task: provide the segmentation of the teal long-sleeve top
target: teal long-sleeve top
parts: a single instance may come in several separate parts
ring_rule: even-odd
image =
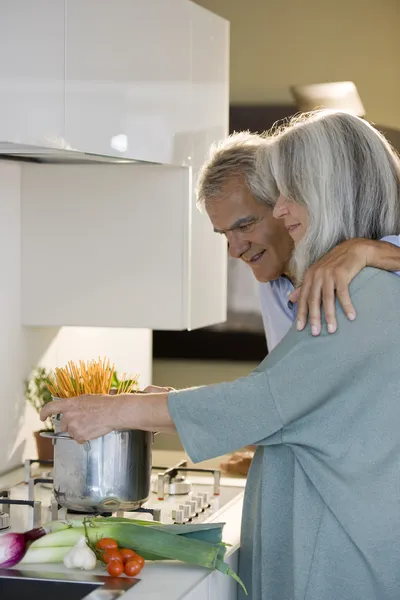
[[[338,307],[338,332],[333,335],[327,333],[325,325],[321,337],[313,338],[309,329],[299,332],[293,327],[284,339],[251,375],[235,381],[170,393],[168,403],[170,413],[186,451],[194,462],[222,455],[250,444],[257,445],[246,488],[242,525],[239,573],[253,600],[398,600],[400,596],[400,319],[399,311],[400,277],[368,267],[352,282],[351,295],[357,310],[357,320],[349,322]]]

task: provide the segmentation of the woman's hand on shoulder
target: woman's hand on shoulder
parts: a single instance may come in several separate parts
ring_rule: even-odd
[[[312,334],[318,336],[321,331],[321,306],[322,306],[329,333],[335,333],[337,329],[335,298],[337,297],[348,319],[353,321],[356,317],[356,312],[349,293],[349,286],[351,282],[368,263],[368,253],[370,249],[371,241],[363,239],[356,238],[344,242],[333,249],[308,269],[304,277],[301,287],[297,288],[290,296],[290,301],[298,303],[297,330],[303,330],[309,320],[311,327]]]

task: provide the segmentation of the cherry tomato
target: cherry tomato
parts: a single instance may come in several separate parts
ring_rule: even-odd
[[[140,563],[142,567],[144,566],[145,562],[144,558],[142,556],[138,555],[136,555],[135,559],[133,559]]]
[[[124,570],[125,574],[129,577],[131,577],[137,575],[141,570],[143,565],[142,565],[136,560],[129,560],[125,565]]]
[[[132,550],[127,548],[121,548],[120,551],[124,563],[128,562],[128,560],[132,560],[137,558],[138,555]]]
[[[110,575],[116,577],[122,574],[124,570],[124,568],[122,562],[118,560],[111,560],[108,564],[107,566],[107,570]]]
[[[119,548],[117,543],[114,539],[110,538],[102,538],[97,541],[96,546],[97,549],[102,550],[115,549]]]
[[[102,553],[102,557],[105,563],[109,563],[113,561],[117,561],[121,562],[122,565],[123,561],[123,558],[119,549],[111,548],[106,550]]]

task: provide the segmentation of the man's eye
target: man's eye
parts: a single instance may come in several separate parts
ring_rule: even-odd
[[[253,224],[254,223],[249,223],[241,225],[239,227],[240,232],[241,231],[246,231],[250,229]]]

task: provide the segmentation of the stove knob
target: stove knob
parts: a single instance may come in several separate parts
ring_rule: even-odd
[[[203,492],[198,494],[202,499],[202,504],[203,508],[207,508],[210,507],[210,502],[208,493],[205,493]]]
[[[190,518],[195,517],[196,515],[196,502],[192,501],[188,501],[184,504],[189,507],[190,514]]]
[[[152,511],[153,520],[156,521],[161,521],[161,509],[157,508],[152,509],[153,513]]]
[[[186,504],[180,504],[182,505],[178,505],[178,510],[182,510],[184,514],[184,518],[185,520],[189,520],[190,516],[190,507]]]
[[[192,496],[192,501],[196,503],[196,512],[197,514],[203,511],[203,500],[201,496],[197,495],[196,496]]]
[[[8,513],[0,512],[0,530],[7,529],[10,527],[10,517]]]
[[[179,510],[172,510],[172,517],[174,521],[175,524],[183,524],[185,523],[184,512],[185,511],[181,510],[177,509]]]

